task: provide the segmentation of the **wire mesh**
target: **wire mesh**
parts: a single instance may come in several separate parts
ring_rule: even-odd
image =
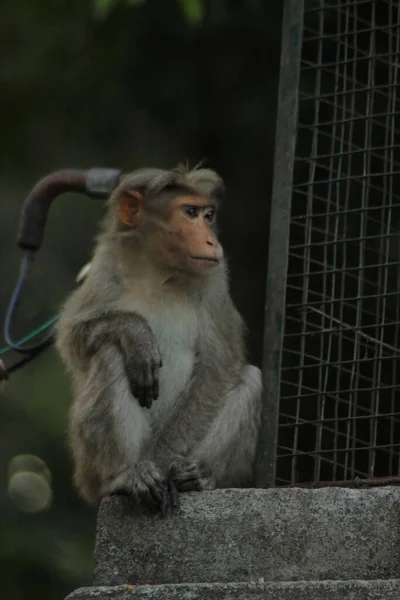
[[[305,3],[299,105],[291,215],[282,366],[276,478],[276,485],[337,480],[400,475],[399,447],[400,428],[400,94],[398,90],[400,58],[400,8],[397,0],[310,0]]]

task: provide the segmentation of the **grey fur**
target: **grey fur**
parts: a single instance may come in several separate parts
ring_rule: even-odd
[[[117,225],[117,198],[126,189],[139,189],[153,209],[162,202],[171,185],[217,200],[224,188],[221,179],[212,171],[204,169],[188,172],[181,169],[176,171],[144,170],[129,175],[110,199],[108,211],[89,271],[82,284],[66,302],[58,326],[57,347],[72,377],[74,395],[69,422],[70,444],[75,464],[75,483],[85,498],[93,502],[110,493],[129,493],[147,505],[165,510],[168,498],[173,506],[177,505],[177,491],[247,486],[252,483],[252,470],[260,412],[261,376],[258,368],[246,365],[243,322],[230,297],[225,260],[204,276],[169,270],[154,264],[146,250],[146,236],[139,231],[127,230]]]

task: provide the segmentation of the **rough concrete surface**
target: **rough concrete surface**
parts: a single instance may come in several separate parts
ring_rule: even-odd
[[[220,490],[209,492],[187,494],[182,497],[180,510],[164,518],[142,512],[125,497],[112,497],[103,501],[99,513],[96,557],[95,585],[191,583],[210,582],[252,582],[267,581],[396,579],[400,577],[400,488],[389,487],[369,490],[340,489],[336,488],[315,490],[295,489],[245,490]]]
[[[376,581],[340,581],[276,583],[254,584],[189,584],[146,586],[129,586],[86,588],[80,589],[68,596],[66,600],[231,600],[400,600],[400,581]]]

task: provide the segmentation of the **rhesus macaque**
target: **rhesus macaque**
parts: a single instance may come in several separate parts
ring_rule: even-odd
[[[67,301],[59,322],[57,342],[61,356],[72,374],[74,397],[70,413],[69,434],[75,465],[75,482],[85,499],[95,502],[107,495],[118,493],[127,494],[146,505],[165,513],[167,506],[178,506],[178,492],[251,485],[260,409],[261,377],[259,369],[246,364],[244,346],[244,325],[229,295],[226,263],[216,233],[216,210],[224,192],[223,182],[215,172],[205,169],[164,171],[156,169],[143,169],[126,176],[110,197],[108,210],[92,261],[81,284]]]

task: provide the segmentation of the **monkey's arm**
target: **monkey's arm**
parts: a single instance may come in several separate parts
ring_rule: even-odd
[[[198,411],[191,414],[185,409],[178,414],[174,426],[165,429],[159,439],[155,451],[157,464],[163,464],[164,470],[166,461],[170,460],[168,477],[172,480],[179,491],[197,491],[222,487],[242,487],[252,485],[253,469],[261,407],[261,371],[256,367],[247,365],[243,370],[240,382],[220,397],[219,409],[212,419],[202,419],[204,407],[201,396],[192,397],[193,404],[197,404]],[[190,424],[190,417],[196,424],[195,429]],[[196,426],[202,422],[203,427]]]
[[[142,389],[146,407],[154,394],[154,388],[147,383],[145,377],[158,376],[159,360],[158,352],[149,333],[149,328],[135,315],[114,312],[101,315],[77,322],[61,336],[61,343],[64,347],[64,355],[74,353],[73,373],[76,392],[70,418],[70,438],[76,466],[75,481],[86,498],[93,501],[111,493],[128,493],[153,508],[165,506],[168,488],[165,476],[152,462],[142,460],[144,446],[151,434],[148,412],[132,398],[132,379],[137,388]],[[135,366],[134,378],[128,377],[127,372],[131,374]]]
[[[201,442],[191,452],[190,457],[195,464],[205,465],[211,473],[217,487],[245,487],[253,485],[253,475],[254,463],[260,418],[262,391],[261,371],[256,366],[248,365],[244,368],[241,383],[231,390],[227,397],[224,405]]]
[[[211,311],[211,315],[203,327],[198,341],[197,360],[189,384],[183,392],[173,413],[156,436],[152,450],[155,462],[165,469],[179,457],[190,457],[208,433],[218,415],[229,400],[229,394],[242,385],[245,363],[243,334],[244,329],[242,320],[229,298],[224,304]],[[205,483],[205,474],[201,485],[210,485]]]
[[[140,462],[144,443],[151,433],[147,412],[133,400],[125,371],[125,366],[121,356],[112,346],[105,344],[90,361],[85,378],[79,377],[75,382],[76,393],[70,415],[69,430],[71,447],[75,460],[75,482],[85,497],[90,501],[97,501],[102,497],[114,493],[130,494],[146,504],[155,507],[159,505],[164,497],[166,484],[164,475],[150,462]]]
[[[114,348],[122,357],[126,375],[132,394],[143,407],[150,408],[153,401],[157,399],[159,394],[159,370],[161,366],[161,360],[154,335],[146,320],[138,314],[114,310],[96,314],[87,318],[77,319],[72,327],[62,327],[68,330],[66,338],[60,345],[69,347],[69,355],[74,354],[85,364],[93,358],[105,346]]]

